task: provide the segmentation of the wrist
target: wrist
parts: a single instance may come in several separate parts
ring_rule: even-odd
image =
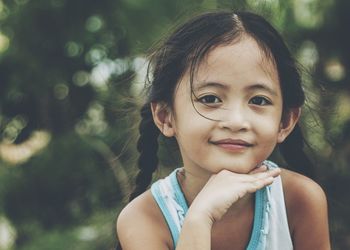
[[[186,223],[189,224],[197,226],[203,226],[211,229],[212,226],[214,222],[212,218],[204,211],[192,209],[190,208],[187,213],[184,222],[188,222]]]
[[[181,232],[178,243],[176,247],[176,250],[190,249],[195,250],[210,250],[211,242],[211,230],[213,224],[209,217],[202,213],[190,209],[187,213],[182,227]]]

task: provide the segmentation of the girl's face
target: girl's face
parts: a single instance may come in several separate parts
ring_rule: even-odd
[[[239,42],[229,45],[221,46],[212,50],[201,64],[193,81],[192,92],[191,90],[189,73],[185,74],[178,86],[175,94],[173,110],[168,113],[166,118],[169,122],[168,136],[174,135],[179,145],[185,169],[193,173],[209,175],[225,169],[238,173],[247,173],[253,169],[270,155],[277,143],[283,141],[288,133],[281,122],[282,114],[282,96],[277,71],[274,64],[264,54],[253,39],[249,37],[243,37]]]

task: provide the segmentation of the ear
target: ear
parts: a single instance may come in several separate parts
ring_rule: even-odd
[[[171,137],[175,135],[175,130],[173,126],[173,116],[171,111],[168,106],[164,103],[160,102],[152,102],[151,105],[152,114],[154,122],[161,132],[167,137]]]
[[[280,127],[278,134],[277,141],[278,143],[282,143],[286,138],[293,130],[299,119],[300,118],[301,110],[300,108],[293,108],[295,109],[291,109],[287,115],[285,116],[281,122]]]

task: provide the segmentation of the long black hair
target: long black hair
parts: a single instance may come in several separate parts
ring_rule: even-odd
[[[173,98],[175,89],[182,76],[189,70],[192,80],[196,70],[204,57],[217,46],[228,44],[236,41],[244,35],[248,35],[256,41],[262,51],[276,66],[281,87],[283,102],[283,109],[282,120],[289,114],[292,109],[299,108],[304,104],[305,97],[301,82],[301,77],[296,66],[296,63],[285,43],[280,35],[271,24],[262,17],[254,13],[245,12],[216,11],[202,14],[188,21],[173,32],[169,37],[150,57],[149,76],[149,87],[147,100],[141,109],[141,120],[139,128],[140,135],[137,146],[139,153],[138,164],[139,172],[136,178],[136,186],[130,197],[130,201],[145,191],[151,183],[153,173],[157,168],[158,163],[157,154],[159,130],[154,123],[152,116],[151,107],[151,102],[165,102],[171,109],[173,106]],[[294,129],[284,142],[278,146],[281,153],[289,167],[297,171],[310,176],[312,164],[303,150],[304,140],[300,126],[297,123]]]

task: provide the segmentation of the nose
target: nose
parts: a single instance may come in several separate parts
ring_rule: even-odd
[[[232,131],[245,131],[250,129],[251,125],[250,121],[249,120],[249,115],[248,110],[246,110],[242,107],[237,106],[233,107],[230,107],[232,108],[226,110],[223,113],[222,117],[219,122],[219,126],[224,129],[229,129]]]

